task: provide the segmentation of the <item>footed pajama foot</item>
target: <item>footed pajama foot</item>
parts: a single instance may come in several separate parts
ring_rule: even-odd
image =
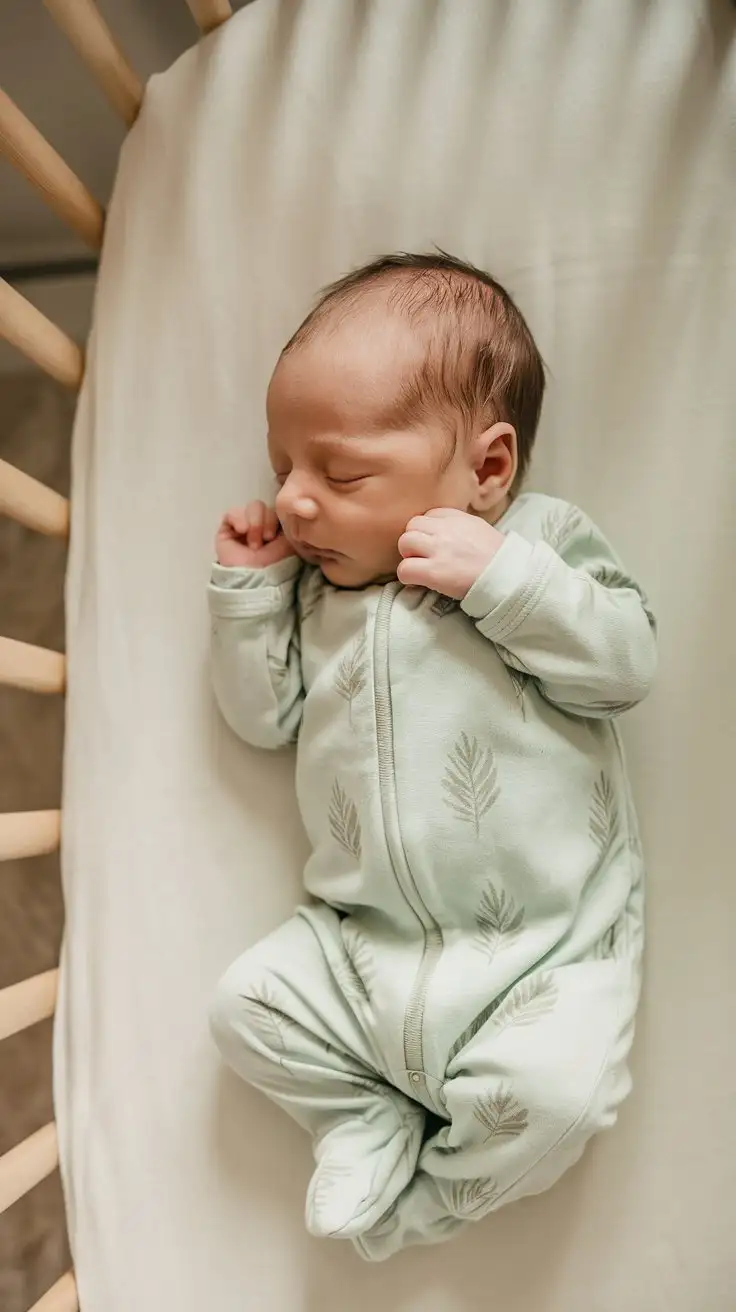
[[[452,1198],[446,1181],[439,1182],[419,1169],[408,1187],[389,1210],[371,1229],[353,1237],[354,1246],[361,1256],[371,1261],[384,1261],[404,1248],[418,1244],[433,1244],[452,1237],[469,1224],[469,1220],[452,1213]],[[456,1189],[468,1186],[458,1185]]]
[[[400,1108],[390,1099],[375,1106],[363,1119],[342,1122],[331,1129],[320,1141],[316,1151],[318,1163],[308,1189],[306,1205],[306,1225],[310,1233],[319,1237],[353,1238],[374,1226],[387,1212],[413,1176],[421,1147],[424,1118],[424,1110],[408,1102]]]

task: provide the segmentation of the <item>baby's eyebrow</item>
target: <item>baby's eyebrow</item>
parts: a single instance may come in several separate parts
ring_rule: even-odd
[[[363,444],[375,445],[378,434],[369,432],[344,435],[336,434],[316,434],[309,439],[309,444],[318,447],[320,451],[328,454],[333,453],[343,455],[360,455],[364,453]]]

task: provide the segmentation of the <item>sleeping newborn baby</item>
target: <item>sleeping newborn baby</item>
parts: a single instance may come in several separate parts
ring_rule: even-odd
[[[642,939],[642,863],[616,718],[646,696],[655,666],[655,624],[644,594],[586,514],[563,501],[519,491],[534,441],[544,389],[544,366],[529,329],[505,289],[481,271],[445,256],[391,256],[353,273],[329,289],[281,354],[268,390],[268,447],[278,486],[274,510],[256,502],[222,520],[210,590],[214,684],[221,711],[237,735],[258,748],[297,742],[297,796],[312,850],[304,877],[312,901],[235,962],[220,984],[211,1022],[225,1060],[311,1134],[317,1164],[307,1195],[307,1226],[314,1235],[349,1238],[365,1258],[384,1259],[408,1244],[438,1241],[506,1203],[547,1188],[579,1157],[593,1133],[612,1124],[630,1085],[627,1063],[638,996]]]

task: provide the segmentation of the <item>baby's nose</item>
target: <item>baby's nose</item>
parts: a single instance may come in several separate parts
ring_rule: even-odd
[[[300,519],[309,520],[314,520],[318,513],[318,507],[316,501],[296,485],[287,480],[278,493],[276,500],[276,508],[279,516],[289,516]]]

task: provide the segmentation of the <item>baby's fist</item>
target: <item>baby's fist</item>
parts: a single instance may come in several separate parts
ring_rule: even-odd
[[[503,534],[485,520],[465,512],[446,508],[439,508],[412,519],[398,544],[403,559],[398,569],[398,578],[404,585],[424,587],[461,601],[493,558],[504,540]]]
[[[283,534],[275,510],[267,506],[261,501],[255,501],[242,508],[228,511],[223,518],[216,537],[216,554],[219,564],[224,566],[256,569],[265,568],[296,554]]]

